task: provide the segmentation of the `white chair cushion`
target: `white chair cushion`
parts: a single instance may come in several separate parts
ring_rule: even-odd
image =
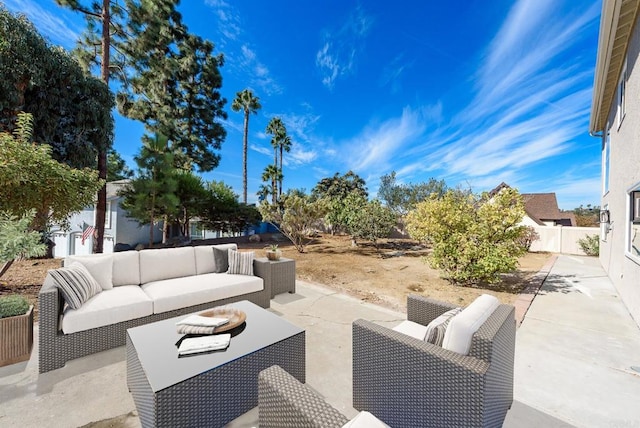
[[[393,330],[402,333],[420,340],[424,340],[426,335],[427,330],[427,326],[422,325],[413,321],[405,320],[393,328]]]
[[[194,247],[188,247],[161,249],[150,249],[139,251],[140,261],[140,276],[141,284],[167,279],[187,277],[196,275],[196,267]]]
[[[113,260],[113,278],[112,278],[114,287],[116,286],[129,285],[140,285],[140,271],[139,252],[134,250],[133,250],[131,251],[126,251],[114,253],[112,254]]]
[[[111,254],[93,254],[95,255],[75,256],[70,256],[64,259],[64,267],[68,267],[71,263],[76,262],[82,264],[101,287],[104,290],[108,290],[113,288],[112,277],[112,273],[113,259]]]
[[[476,299],[461,312],[452,318],[446,330],[442,346],[443,348],[465,355],[469,352],[473,335],[495,310],[500,304],[499,300],[495,297],[487,294],[483,294]]]
[[[66,308],[63,314],[62,323],[62,332],[67,334],[113,324],[150,315],[153,313],[153,303],[140,287],[135,285],[117,287],[102,292],[94,296],[77,309]]]
[[[380,420],[368,411],[360,411],[355,417],[345,424],[342,428],[389,428],[389,426]]]
[[[141,288],[153,302],[154,308],[154,313],[160,313],[214,301],[263,290],[264,286],[262,278],[256,276],[236,275],[221,273],[212,273],[184,278],[177,278],[143,284]]]

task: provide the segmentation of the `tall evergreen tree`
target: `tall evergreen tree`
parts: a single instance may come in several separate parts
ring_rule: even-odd
[[[127,38],[121,26],[116,23],[114,18],[123,18],[124,10],[120,3],[107,0],[89,0],[85,3],[80,0],[55,0],[60,5],[69,8],[84,15],[87,22],[87,30],[79,42],[77,49],[78,56],[87,68],[93,65],[99,65],[101,80],[108,85],[110,81],[111,48]],[[98,191],[96,209],[96,222],[95,226],[97,236],[94,249],[96,253],[103,253],[104,230],[106,211],[106,184]],[[98,150],[97,161],[98,176],[106,182],[108,167],[107,157],[108,147],[103,147]],[[131,3],[127,1],[127,6]]]
[[[281,172],[276,165],[270,164],[265,169],[262,175],[262,180],[268,183],[270,182],[270,187],[268,187],[268,191],[272,196],[272,204],[275,205],[277,201],[278,193],[277,188],[277,184],[281,176]]]
[[[129,60],[128,75],[123,90],[118,93],[118,107],[125,116],[143,122],[148,133],[161,133],[168,138],[170,149],[177,153],[176,162],[182,168],[210,171],[219,165],[220,156],[214,151],[219,150],[227,133],[217,119],[227,118],[223,108],[226,101],[219,93],[223,81],[218,68],[223,65],[223,55],[213,55],[214,46],[211,42],[189,33],[172,0],[164,0],[147,5],[148,9],[139,8],[130,11],[127,31],[131,39],[122,48]]]
[[[152,246],[154,242],[154,226],[162,217],[169,218],[174,217],[178,211],[179,200],[176,195],[177,187],[177,182],[175,178],[174,155],[169,149],[166,137],[157,135],[154,139],[144,136],[143,146],[135,160],[139,168],[138,175],[121,194],[124,198],[122,204],[123,209],[127,212],[129,217],[136,219],[141,223],[150,225],[149,245]],[[166,239],[166,222],[163,237],[164,242]]]
[[[235,98],[232,103],[232,110],[236,112],[242,111],[244,113],[243,136],[243,200],[244,204],[247,204],[247,165],[248,143],[248,133],[249,117],[250,113],[255,114],[261,107],[259,97],[255,96],[250,89],[245,89],[237,93]]]

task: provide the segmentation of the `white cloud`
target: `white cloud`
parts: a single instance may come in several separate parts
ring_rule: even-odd
[[[254,151],[268,156],[273,156],[273,149],[262,146],[255,145],[250,143],[249,148]]]
[[[245,44],[240,47],[240,54],[237,58],[236,64],[249,78],[251,85],[259,88],[261,92],[267,95],[282,94],[282,87],[271,77],[270,72],[266,65],[260,62],[255,51]]]
[[[206,0],[204,3],[212,8],[217,17],[217,22],[218,30],[223,37],[221,40],[221,45],[224,45],[227,40],[235,41],[239,38],[242,32],[242,27],[240,15],[235,8],[226,1],[222,0]]]
[[[84,27],[79,27],[71,22],[68,17],[75,13],[65,8],[59,7],[60,11],[56,14],[50,13],[41,6],[32,0],[5,0],[4,2],[7,8],[15,13],[17,12],[26,15],[31,22],[36,26],[39,32],[53,43],[61,45],[68,49],[74,47]]]
[[[373,24],[373,19],[365,14],[362,8],[359,5],[350,15],[344,24],[336,31],[326,31],[324,37],[323,43],[316,55],[316,65],[319,69],[322,77],[322,82],[328,89],[333,89],[335,83],[338,78],[352,74],[355,70],[357,58],[364,47],[364,40],[370,31]]]
[[[593,77],[592,72],[592,64],[583,58],[564,56],[573,43],[581,42],[584,27],[596,23],[599,7],[575,8],[571,13],[559,13],[558,2],[551,0],[520,0],[514,7],[488,48],[485,56],[479,65],[469,104],[437,131],[423,135],[425,143],[414,147],[409,153],[415,160],[400,169],[404,175],[418,174],[426,170],[436,170],[459,180],[496,186],[504,178],[517,180],[532,172],[525,170],[545,160],[573,150],[575,138],[584,134],[587,127]]]

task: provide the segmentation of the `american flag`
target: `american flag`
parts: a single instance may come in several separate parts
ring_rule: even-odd
[[[83,222],[83,231],[81,239],[81,244],[83,245],[85,244],[85,240],[90,237],[94,233],[95,229],[94,227],[89,225],[85,222]]]

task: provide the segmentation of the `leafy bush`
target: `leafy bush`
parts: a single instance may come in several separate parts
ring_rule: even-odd
[[[458,190],[449,190],[440,200],[435,194],[424,202],[417,204],[416,208],[407,215],[407,230],[413,239],[430,242],[434,249],[428,259],[431,266],[442,271],[446,279],[459,284],[475,284],[483,282],[498,282],[500,274],[515,270],[517,266],[517,258],[525,254],[527,250],[521,242],[527,227],[518,225],[524,215],[523,201],[516,189],[503,189],[500,193],[490,198],[488,194],[480,196]]]
[[[371,201],[365,200],[363,204],[351,207],[347,223],[347,229],[352,236],[354,241],[357,238],[371,241],[378,250],[378,239],[384,238],[388,237],[392,229],[396,223],[396,215],[388,208],[382,205],[379,200],[375,199]]]
[[[588,235],[578,240],[578,244],[585,254],[589,256],[599,256],[599,244],[600,240],[597,234]]]
[[[10,295],[6,296],[0,296],[0,318],[6,318],[26,314],[28,310],[30,305],[28,301],[25,297],[18,295]]]
[[[327,213],[327,205],[324,199],[317,200],[313,200],[307,195],[291,192],[281,196],[283,197],[279,204],[270,204],[264,200],[260,205],[259,209],[264,221],[272,223],[276,227],[293,243],[298,252],[303,253],[304,247],[309,240],[310,233],[316,222],[318,222]]]

